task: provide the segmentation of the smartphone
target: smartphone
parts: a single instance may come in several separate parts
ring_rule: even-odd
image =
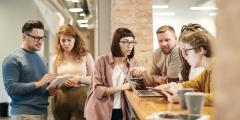
[[[138,90],[146,90],[146,86],[144,82],[143,78],[130,78],[130,81],[134,82],[136,85],[135,89]]]
[[[178,77],[176,78],[167,78],[167,83],[175,82],[178,83],[179,82],[179,78]]]

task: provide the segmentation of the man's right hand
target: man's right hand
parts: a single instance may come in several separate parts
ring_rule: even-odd
[[[44,86],[46,84],[51,82],[55,77],[55,76],[50,73],[46,73],[41,79],[35,82],[36,89],[37,88]]]
[[[144,76],[145,73],[146,75],[146,71],[145,67],[141,66],[137,66],[139,67],[134,67],[130,68],[129,72],[131,76]]]

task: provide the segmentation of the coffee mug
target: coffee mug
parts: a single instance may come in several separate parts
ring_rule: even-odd
[[[185,93],[185,96],[187,107],[189,114],[201,114],[202,109],[204,105],[205,97],[204,93],[198,92],[187,92],[189,93]]]
[[[194,92],[194,89],[192,88],[182,88],[177,90],[177,94],[179,99],[180,108],[183,109],[187,109],[187,107],[185,97],[185,93],[190,92]]]

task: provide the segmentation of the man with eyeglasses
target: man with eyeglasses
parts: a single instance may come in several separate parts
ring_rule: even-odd
[[[48,69],[46,60],[36,52],[40,50],[43,44],[45,38],[44,33],[44,26],[41,21],[32,20],[25,23],[22,28],[22,44],[21,48],[16,50],[6,57],[2,65],[2,70],[4,85],[7,92],[11,99],[11,116],[12,114],[11,120],[21,120],[25,119],[38,120],[47,120],[47,112],[48,100],[49,92],[53,93],[57,91],[46,91],[46,87],[55,77],[49,73],[48,74]]]

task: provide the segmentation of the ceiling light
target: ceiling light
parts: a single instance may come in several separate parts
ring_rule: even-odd
[[[160,13],[153,13],[154,16],[175,16],[175,13],[173,12],[164,12]]]
[[[88,23],[88,20],[80,19],[76,21],[78,22],[76,23]]]
[[[87,24],[79,24],[78,23],[79,27],[88,28],[90,26]]]
[[[81,8],[70,8],[69,11],[72,12],[82,12],[84,10]]]
[[[81,13],[78,15],[82,16],[86,16],[85,13]]]
[[[209,16],[216,16],[218,14],[216,13],[209,13]]]
[[[191,7],[190,10],[197,10],[201,11],[212,10],[217,10],[219,8],[213,7]]]
[[[152,8],[155,9],[167,9],[168,7],[168,5],[153,5]]]
[[[77,0],[72,0],[72,2],[77,2],[77,3],[81,1]]]

